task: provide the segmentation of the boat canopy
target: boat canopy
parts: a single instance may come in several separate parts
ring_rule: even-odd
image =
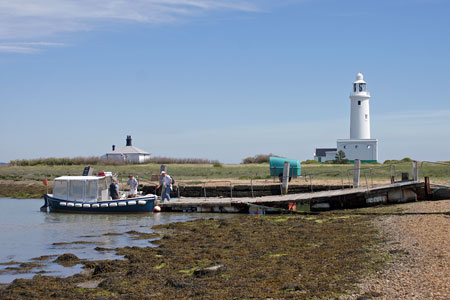
[[[63,176],[55,179],[53,186],[53,197],[63,200],[85,202],[96,202],[108,196],[108,188],[111,181],[111,176]]]

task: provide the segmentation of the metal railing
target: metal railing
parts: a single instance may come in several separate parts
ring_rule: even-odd
[[[430,177],[430,179],[436,176],[441,176],[442,178],[443,173],[435,174],[431,171],[427,171],[424,167],[424,165],[428,164],[431,165],[436,165],[441,166],[448,167],[448,170],[446,167],[445,170],[448,171],[448,179],[440,179],[443,181],[447,183],[450,183],[450,163],[446,162],[435,162],[427,161],[423,161],[420,163],[419,172],[420,176],[423,177]]]
[[[412,162],[395,162],[384,165],[378,165],[371,167],[365,166],[360,168],[360,178],[364,178],[364,185],[360,185],[368,188],[376,186],[378,182],[385,180],[390,183],[394,178],[398,178],[404,173],[412,174]],[[333,171],[326,171],[310,173],[306,173],[300,176],[291,176],[304,181],[309,185],[309,191],[314,192],[314,180],[336,180],[337,177],[339,184],[331,184],[327,186],[329,190],[340,185],[340,189],[354,187],[353,182],[353,175],[355,171],[354,167]],[[232,180],[204,180],[195,183],[201,187],[201,195],[204,199],[208,199],[208,185],[215,184],[213,185],[222,184],[229,185],[229,196],[232,200],[235,187]],[[249,177],[250,191],[251,198],[255,198],[255,186],[259,180],[263,184],[270,182],[274,183],[279,177],[273,177],[269,179],[263,179],[259,176]],[[435,164],[449,167],[449,182],[450,180],[450,163],[440,162],[421,161],[419,170],[421,179],[425,174],[425,164]],[[185,187],[193,185],[181,182],[175,183],[178,199],[182,197],[182,192]],[[280,182],[280,194],[282,194],[282,185]],[[140,180],[146,180],[141,176]],[[335,175],[334,178],[329,175]]]

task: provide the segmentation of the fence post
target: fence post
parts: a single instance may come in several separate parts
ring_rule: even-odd
[[[232,201],[233,199],[233,186],[231,181],[230,183],[230,197]]]
[[[353,184],[353,188],[355,188],[359,187],[360,183],[360,159],[355,159],[354,162],[354,169]]]
[[[287,162],[284,162],[283,174],[282,181],[282,194],[287,194],[288,190],[289,174],[290,168],[290,163],[286,161]]]
[[[412,164],[412,173],[413,181],[418,181],[418,172],[419,168],[418,167],[418,163],[417,161],[413,161]]]

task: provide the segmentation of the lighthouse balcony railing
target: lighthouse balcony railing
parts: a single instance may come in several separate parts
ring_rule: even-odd
[[[363,91],[359,92],[352,92],[351,91],[350,96],[365,96],[370,97],[370,92],[366,91]]]

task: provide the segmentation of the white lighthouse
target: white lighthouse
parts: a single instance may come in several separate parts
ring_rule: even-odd
[[[370,99],[370,94],[367,90],[367,84],[363,78],[363,74],[358,73],[352,87],[352,91],[350,95],[350,105],[351,109],[350,114],[350,139],[337,139],[337,151],[341,150],[346,154],[346,158],[350,160],[359,159],[363,162],[376,162],[378,159],[378,139],[371,139],[370,124],[370,109],[369,105]]]
[[[370,139],[370,110],[369,108],[370,94],[367,90],[366,83],[363,79],[363,75],[359,72],[356,77],[356,81],[353,82],[353,91],[350,96],[351,104],[350,134],[350,139]]]

